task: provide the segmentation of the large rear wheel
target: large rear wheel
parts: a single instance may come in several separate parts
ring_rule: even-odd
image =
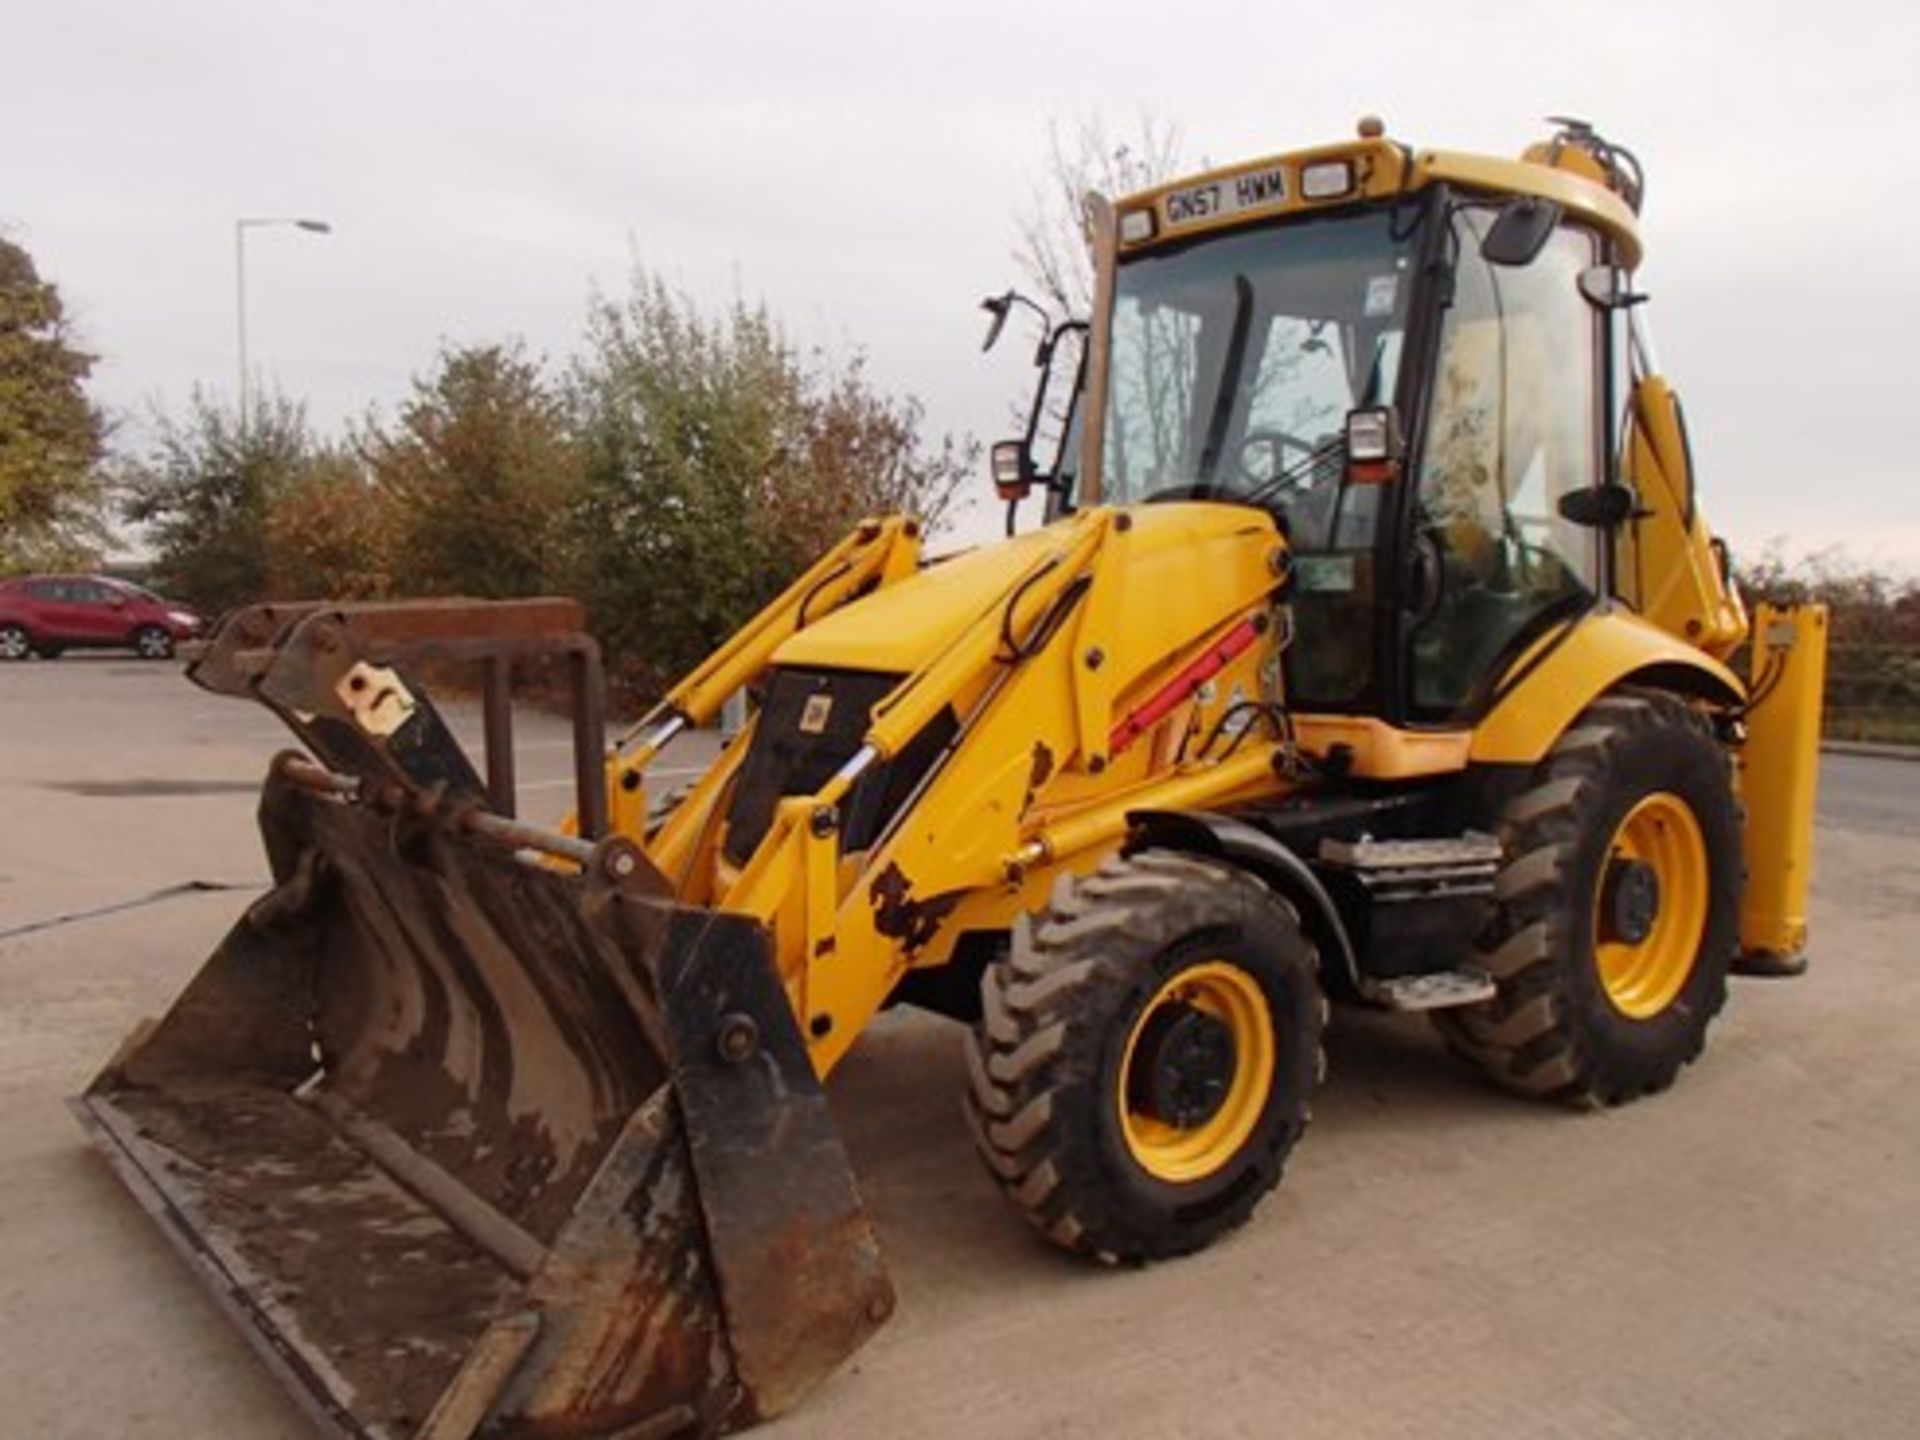
[[[1634,693],[1606,697],[1588,708],[1548,754],[1529,787],[1507,807],[1501,829],[1507,859],[1496,884],[1498,909],[1479,958],[1499,985],[1494,1000],[1434,1017],[1453,1047],[1506,1089],[1581,1105],[1616,1105],[1666,1088],[1703,1047],[1707,1027],[1724,1002],[1744,878],[1740,819],[1725,754],[1703,718],[1670,694]]]
[[[982,980],[983,1018],[970,1040],[968,1112],[980,1154],[1014,1204],[1056,1244],[1109,1261],[1142,1261],[1194,1251],[1245,1220],[1261,1197],[1278,1182],[1284,1160],[1307,1126],[1309,1095],[1323,1068],[1319,1044],[1326,1009],[1317,985],[1315,952],[1291,906],[1253,877],[1229,866],[1160,850],[1108,862],[1087,878],[1062,880],[1046,908],[1018,925],[1007,957],[989,966]]]
[[[27,631],[17,623],[0,624],[0,661],[17,661],[26,659],[32,653],[33,645]]]

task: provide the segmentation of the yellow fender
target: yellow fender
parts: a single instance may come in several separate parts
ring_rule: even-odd
[[[1591,613],[1549,633],[1522,655],[1503,677],[1495,703],[1475,731],[1469,755],[1472,763],[1531,764],[1539,762],[1585,707],[1605,693],[1625,683],[1649,684],[1731,706],[1744,702],[1746,689],[1727,666],[1629,611],[1615,610]]]

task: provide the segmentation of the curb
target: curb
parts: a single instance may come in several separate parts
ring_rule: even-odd
[[[1920,747],[1872,742],[1823,740],[1820,747],[1823,753],[1920,762]]]

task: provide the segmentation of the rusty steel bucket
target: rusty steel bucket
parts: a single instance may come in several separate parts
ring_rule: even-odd
[[[267,1362],[329,1433],[385,1440],[580,1436],[715,1436],[784,1411],[858,1348],[891,1312],[893,1295],[845,1154],[760,927],[747,918],[677,907],[639,849],[623,839],[547,835],[465,799],[403,783],[370,752],[355,775],[288,753],[273,763],[259,811],[275,887],[246,912],[164,1018],[137,1031],[73,1106],[94,1140]],[[341,663],[383,660],[356,643]]]

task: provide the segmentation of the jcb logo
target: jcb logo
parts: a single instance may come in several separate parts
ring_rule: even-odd
[[[808,697],[804,704],[798,727],[802,734],[816,735],[823,733],[827,725],[832,707],[832,696],[825,694],[816,694]]]

